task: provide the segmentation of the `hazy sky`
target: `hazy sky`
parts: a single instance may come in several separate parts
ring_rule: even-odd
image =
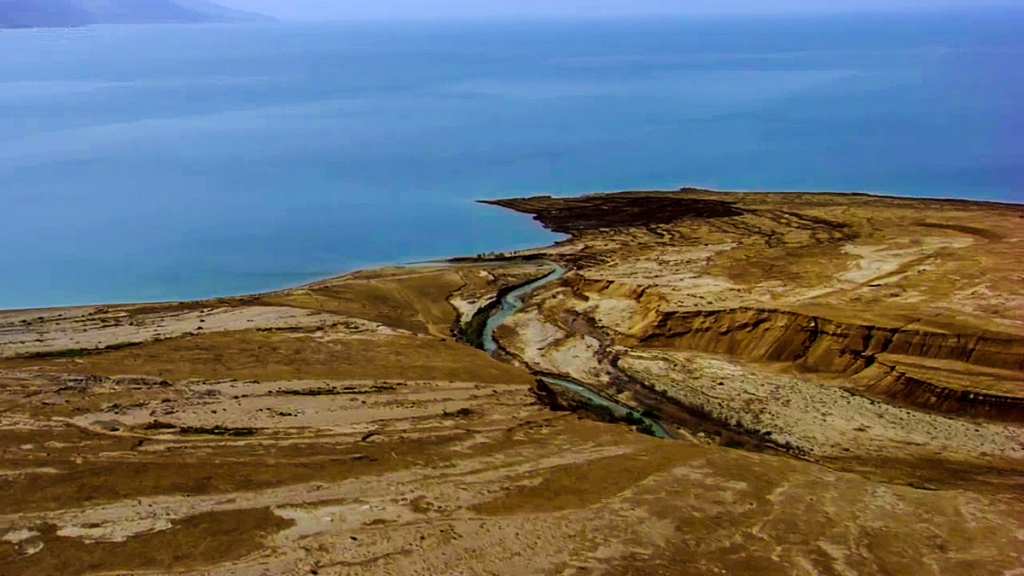
[[[749,0],[218,0],[221,4],[237,8],[252,10],[284,19],[309,20],[326,20],[360,18],[424,18],[475,17],[592,15],[748,13],[792,13],[937,8],[975,7],[981,5],[1024,5],[1023,0]]]

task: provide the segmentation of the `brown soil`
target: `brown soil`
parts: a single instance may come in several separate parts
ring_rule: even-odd
[[[44,548],[31,556],[19,558],[9,549],[7,559],[0,555],[0,569],[5,576],[36,576],[42,574],[77,576],[103,571],[175,570],[218,563],[241,558],[264,549],[266,544],[263,537],[291,526],[294,522],[278,517],[267,508],[257,509],[199,514],[174,522],[173,528],[130,538],[123,542],[104,542],[86,543],[78,539],[58,536],[56,526],[46,525],[38,527],[40,535],[31,540],[42,544]]]
[[[533,381],[525,372],[493,361],[483,352],[470,350],[451,340],[409,335],[398,335],[382,340],[358,339],[329,339],[329,334],[308,333],[291,331],[265,333],[253,331],[215,333],[148,343],[127,348],[69,359],[30,359],[0,360],[0,369],[27,369],[111,376],[123,374],[146,375],[172,380],[199,379],[225,379],[288,380],[315,378],[354,380],[363,379],[397,379],[406,380],[439,379],[492,383],[515,382],[527,384]]]
[[[89,463],[77,463],[75,458],[36,457],[11,463],[23,468],[53,467],[61,472],[54,474],[27,474],[7,480],[0,501],[0,507],[7,513],[48,511],[163,495],[201,496],[271,488],[315,481],[337,481],[384,471],[400,470],[413,463],[396,455],[415,455],[418,461],[430,461],[443,455],[450,443],[463,439],[464,433],[454,429],[443,436],[433,436],[429,439],[392,440],[386,444],[346,445],[339,447],[317,441],[300,441],[282,446],[254,444],[234,447],[191,441],[187,450],[176,450],[177,454],[153,457],[105,459],[94,453]],[[139,440],[121,444],[122,454],[129,453]],[[98,450],[100,446],[85,443],[85,449]],[[119,446],[107,444],[102,449],[111,450]],[[80,448],[75,457],[88,456]]]
[[[254,303],[268,305],[280,305],[318,310],[369,320],[420,334],[446,334],[455,317],[454,311],[446,302],[447,296],[465,284],[459,272],[452,270],[441,270],[410,273],[406,271],[372,271],[356,273],[345,278],[343,282],[327,282],[315,284],[307,289],[288,291],[260,297]]]
[[[694,447],[690,445],[664,442],[646,451],[594,460],[554,468],[542,477],[539,483],[509,489],[497,498],[474,506],[473,511],[488,515],[494,515],[555,513],[567,510],[583,509],[600,503],[622,493],[651,476],[677,466],[695,456]],[[586,490],[580,490],[579,486],[586,486]]]

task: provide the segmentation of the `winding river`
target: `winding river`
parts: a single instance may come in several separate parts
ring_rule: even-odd
[[[497,311],[487,320],[481,339],[485,351],[492,355],[499,349],[494,337],[495,329],[523,306],[523,297],[534,290],[563,277],[566,272],[564,267],[554,262],[544,261],[553,270],[546,275],[514,290],[504,296]],[[609,410],[618,418],[629,418],[650,428],[654,436],[667,439],[674,438],[666,427],[656,420],[645,417],[632,408],[601,395],[580,383],[566,378],[539,374],[539,379],[551,385],[567,389],[581,396],[594,405],[601,406]]]
[[[499,309],[487,320],[482,337],[484,350],[493,355],[498,348],[494,336],[495,329],[509,316],[523,306],[522,297],[532,291],[540,287],[563,277],[566,271],[564,267],[551,261],[542,261],[554,269],[546,275],[508,293],[502,300]]]

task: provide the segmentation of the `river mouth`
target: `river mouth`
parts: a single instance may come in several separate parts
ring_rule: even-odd
[[[638,431],[661,439],[675,439],[667,427],[657,420],[646,416],[631,407],[605,397],[584,385],[560,375],[535,374],[539,380],[569,391],[582,398],[589,404],[609,413],[617,419],[636,427]],[[542,262],[551,267],[552,271],[540,278],[529,282],[499,297],[496,307],[492,306],[479,313],[489,315],[478,338],[474,337],[469,341],[493,356],[500,349],[494,337],[495,330],[509,317],[523,306],[523,297],[541,287],[562,278],[567,271],[565,267],[557,263],[546,260]],[[479,323],[475,317],[470,323]]]

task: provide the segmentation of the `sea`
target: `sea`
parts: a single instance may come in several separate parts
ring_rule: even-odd
[[[475,21],[163,26],[98,26],[79,29],[0,31],[0,308],[191,299],[277,289],[365,267],[531,247],[560,239],[525,216],[474,202],[478,199],[688,186],[752,190],[865,191],[909,196],[969,198],[1021,202],[1024,192],[1024,10],[984,10],[856,15]]]

